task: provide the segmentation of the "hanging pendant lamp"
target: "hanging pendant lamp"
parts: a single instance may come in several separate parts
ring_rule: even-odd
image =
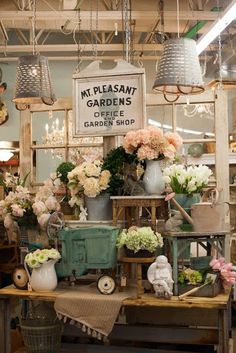
[[[153,90],[164,94],[164,98],[169,102],[176,102],[180,95],[186,95],[202,93],[204,90],[201,69],[197,52],[196,43],[193,39],[185,38],[179,38],[180,31],[179,30],[179,0],[177,0],[177,26],[178,38],[174,39],[170,39],[165,42],[163,53],[159,61],[157,71],[157,75],[153,86]],[[177,96],[171,101],[167,97],[168,94]]]
[[[48,59],[45,57],[35,53],[35,33],[36,11],[36,0],[33,0],[33,17],[32,26],[33,48],[33,54],[20,57],[16,73],[16,83],[15,94],[13,100],[18,110],[24,110],[28,108],[31,104],[40,103],[44,103],[48,105],[52,105],[56,100],[52,87],[49,68]]]
[[[196,43],[194,40],[187,38],[168,39],[164,44],[164,50],[162,55],[158,64],[157,75],[153,87],[154,91],[162,92],[167,100],[166,94],[177,95],[175,101],[178,99],[179,95],[186,95],[202,93],[204,90],[200,65],[196,49]]]
[[[16,108],[20,110],[26,109],[30,104],[39,103],[44,103],[48,105],[52,105],[56,100],[55,96],[52,89],[50,74],[48,63],[48,59],[45,57],[37,54],[35,55],[20,56],[16,73],[16,83],[15,96],[12,101],[16,104]]]

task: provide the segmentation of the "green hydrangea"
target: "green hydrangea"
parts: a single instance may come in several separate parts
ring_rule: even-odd
[[[196,285],[202,282],[203,280],[202,274],[199,271],[191,269],[192,268],[187,268],[185,269],[179,273],[178,280],[179,283],[181,284],[188,283],[186,284]]]
[[[120,248],[123,246],[125,246],[129,249],[134,251],[135,253],[139,251],[140,250],[147,250],[150,252],[155,252],[158,247],[162,247],[163,245],[163,240],[161,234],[153,231],[150,227],[139,227],[133,226],[128,229],[129,230],[124,229],[119,235],[117,241],[117,247]]]

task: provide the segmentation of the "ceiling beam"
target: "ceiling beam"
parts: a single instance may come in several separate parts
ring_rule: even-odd
[[[36,45],[35,47],[36,51],[41,52],[77,52],[78,46],[75,44],[53,44],[49,45]],[[3,46],[0,46],[0,52],[13,53],[32,52],[32,45],[8,45],[7,47]],[[138,51],[162,51],[163,47],[161,44],[133,44],[133,50]],[[123,51],[123,44],[97,44],[97,51]],[[85,51],[93,51],[93,44],[81,44],[81,50]],[[210,49],[209,47],[207,51],[218,50],[217,45],[212,45]]]
[[[47,56],[47,59],[51,61],[73,61],[77,62],[79,58],[75,55],[76,56]],[[96,60],[109,60],[124,59],[122,55],[98,55]],[[161,55],[143,55],[141,59],[141,61],[155,61],[159,59]],[[8,63],[10,62],[14,62],[18,60],[18,57],[0,57],[0,62]],[[94,59],[91,55],[81,55],[80,59],[81,61],[88,60],[90,61]],[[136,53],[132,56],[134,56],[134,60],[136,61],[140,60],[140,56]],[[205,56],[201,58],[203,59],[201,60],[205,60]],[[207,58],[212,58],[208,56]]]
[[[61,20],[65,21],[66,19],[71,20],[76,20],[78,15],[77,11],[37,11],[36,20]],[[201,20],[214,21],[218,18],[219,14],[211,11],[180,11],[179,16],[180,20],[194,20],[192,21]],[[32,18],[34,13],[31,11],[1,11],[1,20],[12,20],[17,21]],[[154,20],[158,16],[158,12],[150,11],[132,11],[132,20],[150,21]],[[98,14],[99,21],[104,20],[111,21],[118,20],[122,20],[122,15],[121,11],[99,11]],[[81,20],[96,20],[96,12],[91,13],[90,11],[81,11],[80,16]],[[164,20],[176,20],[176,11],[164,11]]]

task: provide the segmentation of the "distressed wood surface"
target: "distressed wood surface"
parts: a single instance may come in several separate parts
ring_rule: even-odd
[[[170,300],[156,298],[154,294],[149,293],[143,294],[141,298],[129,298],[124,300],[123,303],[124,306],[143,306],[164,307],[189,308],[196,307],[200,308],[217,309],[222,309],[227,308],[227,304],[229,300],[230,291],[225,292],[227,293],[222,293],[213,298],[201,297],[188,297],[181,301],[179,300],[177,296],[173,296]],[[62,289],[58,288],[54,291],[50,292],[39,292],[23,290],[16,289],[14,286],[9,286],[4,288],[0,289],[0,297],[13,297],[26,298],[34,300],[43,300],[54,301],[58,295],[70,290],[70,287]]]

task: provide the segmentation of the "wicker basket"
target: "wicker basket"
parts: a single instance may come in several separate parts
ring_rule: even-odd
[[[22,335],[26,349],[27,353],[60,353],[61,338],[62,326],[59,322],[54,324],[48,323],[48,325],[45,321],[33,320],[26,320],[21,322],[21,329]]]

